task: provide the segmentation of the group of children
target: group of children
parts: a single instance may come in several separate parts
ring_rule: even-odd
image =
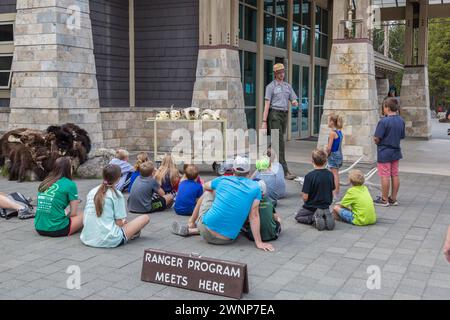
[[[149,223],[148,213],[162,211],[173,206],[178,215],[191,216],[204,192],[203,184],[197,167],[191,164],[185,165],[181,176],[170,155],[166,155],[157,169],[146,153],[139,153],[135,167],[129,164],[128,152],[118,149],[117,156],[103,170],[103,182],[88,193],[84,213],[78,213],[79,200],[77,187],[72,178],[72,167],[69,157],[58,158],[52,172],[40,185],[38,191],[38,203],[35,220],[35,228],[40,235],[54,237],[68,236],[82,230],[80,238],[84,244],[95,247],[116,247],[124,244],[140,235],[140,231]],[[404,138],[404,122],[398,114],[398,102],[394,99],[387,99],[384,104],[385,117],[380,120],[374,138],[378,148],[378,168],[382,183],[382,196],[373,201],[367,188],[364,184],[364,174],[359,170],[352,170],[349,175],[351,186],[339,203],[339,169],[342,165],[343,122],[341,116],[330,116],[329,120],[330,134],[326,150],[315,149],[312,154],[312,163],[315,169],[305,176],[302,190],[304,203],[294,218],[300,223],[312,224],[319,230],[334,229],[334,221],[338,220],[360,226],[373,224],[377,221],[374,204],[386,206],[399,204],[396,199],[399,187],[398,162],[401,158],[400,140]],[[279,200],[286,196],[286,186],[282,167],[276,160],[274,152],[269,149],[264,157],[256,162],[256,172],[248,178],[259,182],[262,198],[259,205],[261,240],[268,241],[277,239],[281,231],[281,220],[275,209]],[[233,161],[226,161],[218,170],[222,176],[233,175]],[[248,219],[241,229],[248,238],[253,239]],[[143,215],[129,222],[127,220],[127,211]],[[123,194],[126,190],[130,193],[127,202]],[[392,193],[388,195],[392,181]]]
[[[349,181],[351,186],[340,201],[339,184],[340,186],[339,173],[343,161],[342,150],[343,136],[342,132],[343,124],[342,116],[330,115],[328,125],[331,130],[329,135],[327,147],[323,150],[315,149],[312,154],[312,163],[315,169],[305,176],[302,189],[304,204],[297,213],[295,218],[299,223],[312,224],[319,230],[332,230],[334,226],[334,219],[360,226],[374,224],[377,218],[374,205],[386,207],[398,205],[397,196],[400,184],[399,177],[399,161],[402,157],[400,143],[405,137],[405,124],[399,113],[398,99],[387,97],[383,103],[383,116],[377,126],[374,136],[374,141],[377,146],[377,163],[378,174],[381,180],[381,191],[382,195],[373,200],[366,186],[364,186],[365,180],[364,174],[359,170],[352,170],[349,174]]]

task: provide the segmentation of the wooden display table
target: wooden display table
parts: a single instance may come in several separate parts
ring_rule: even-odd
[[[161,152],[160,154],[158,151],[158,124],[163,123],[184,123],[194,124],[199,123],[203,129],[203,123],[216,123],[221,125],[221,129],[223,140],[223,158],[219,159],[215,159],[215,161],[225,161],[227,154],[227,142],[226,138],[227,120],[223,119],[217,120],[200,120],[202,119],[194,120],[181,119],[177,120],[168,119],[166,120],[157,120],[154,118],[150,118],[145,121],[153,123],[154,136],[153,139],[153,149],[154,159],[155,163],[164,156],[165,153]],[[191,154],[194,156],[194,153]],[[190,158],[193,160],[193,157]]]

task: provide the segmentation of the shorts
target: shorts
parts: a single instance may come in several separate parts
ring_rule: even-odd
[[[215,196],[213,192],[206,191],[202,196],[202,202],[199,209],[199,218],[205,214],[212,206]]]
[[[68,226],[63,229],[54,231],[46,231],[36,230],[39,235],[49,237],[55,237],[53,238],[60,237],[66,237],[70,235],[71,225],[71,219],[69,216],[69,222]]]
[[[210,230],[203,224],[202,220],[202,216],[201,215],[197,223],[197,227],[201,236],[202,236],[204,240],[211,244],[218,245],[224,245],[233,243],[235,241],[232,239],[226,239],[218,238],[217,236],[210,232]]]
[[[338,213],[340,218],[345,222],[351,224],[355,224],[353,223],[354,219],[354,213],[351,211],[345,208],[340,208]]]
[[[116,247],[119,247],[126,244],[128,241],[127,237],[126,236],[125,232],[123,228],[121,228],[122,235],[122,239],[118,246]]]
[[[262,238],[261,240],[264,242],[273,241],[278,239],[281,232],[281,223],[275,220],[275,229],[273,233],[273,237],[269,239]],[[249,222],[246,222],[242,228],[241,230],[244,234],[249,240],[254,241],[254,239],[253,235],[251,231],[251,226]]]
[[[343,164],[343,157],[341,152],[337,151],[338,152],[331,152],[330,156],[328,158],[328,167],[331,168],[341,168]]]
[[[394,177],[398,177],[399,175],[399,160],[398,160],[386,163],[379,163],[377,164],[378,172],[379,177],[386,178]]]

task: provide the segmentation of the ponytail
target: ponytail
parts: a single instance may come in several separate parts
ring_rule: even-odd
[[[342,129],[344,124],[344,120],[342,116],[338,115],[330,115],[329,119],[333,124],[336,129],[340,130]]]
[[[119,166],[110,164],[106,166],[103,170],[103,177],[104,181],[98,190],[94,197],[94,201],[96,212],[97,217],[100,217],[102,215],[107,191],[110,189],[114,192],[117,197],[118,194],[114,184],[120,178],[121,174],[121,170]]]

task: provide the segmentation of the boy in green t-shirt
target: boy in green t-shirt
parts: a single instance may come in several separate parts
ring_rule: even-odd
[[[355,225],[360,226],[375,224],[377,218],[374,205],[373,200],[366,186],[364,186],[365,179],[363,173],[359,170],[352,170],[349,174],[349,180],[352,186],[346,193],[340,203],[333,208],[333,214],[336,220],[338,220]]]
[[[276,212],[273,203],[267,198],[266,193],[267,188],[265,183],[263,180],[259,180],[258,182],[260,186],[262,194],[262,199],[259,206],[260,224],[260,232],[262,241],[270,241],[278,239],[279,235],[281,232],[281,220],[279,216]],[[249,221],[248,221],[243,225],[242,231],[249,240],[254,241]]]

